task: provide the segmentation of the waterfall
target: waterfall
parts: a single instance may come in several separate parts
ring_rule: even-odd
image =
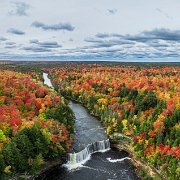
[[[90,144],[81,151],[76,153],[72,153],[68,154],[67,161],[67,163],[63,165],[69,169],[69,170],[74,169],[78,167],[82,166],[82,163],[83,164],[90,159],[91,154],[95,153],[96,152],[105,152],[110,149],[110,144],[109,139],[100,141]]]

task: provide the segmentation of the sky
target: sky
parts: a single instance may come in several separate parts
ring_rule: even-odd
[[[173,61],[180,62],[180,0],[92,0],[0,0],[0,60],[54,60],[104,60],[127,61]]]

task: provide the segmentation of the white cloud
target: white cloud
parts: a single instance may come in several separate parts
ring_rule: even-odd
[[[16,2],[11,2],[12,6],[12,10],[9,11],[10,16],[11,15],[20,16],[27,16],[28,15],[27,11],[30,9],[30,5],[24,2],[20,2],[18,1]]]
[[[19,55],[35,56],[37,54],[42,56],[61,55],[75,56],[108,57],[114,57],[118,58],[132,56],[136,57],[155,56],[172,55],[179,55],[177,51],[179,44],[178,40],[180,28],[179,22],[180,16],[179,12],[180,4],[180,0],[155,0],[147,1],[141,0],[137,1],[127,0],[79,0],[50,0],[20,0],[16,1],[8,0],[1,0],[0,11],[0,22],[2,23],[0,31],[0,59],[4,55],[12,56]],[[41,43],[51,42],[57,42],[49,48]],[[17,43],[13,45],[5,44],[6,40]],[[30,41],[36,40],[37,44],[33,44]],[[174,34],[174,40],[171,39]],[[153,41],[154,38],[158,41]],[[157,29],[161,30],[159,33]]]

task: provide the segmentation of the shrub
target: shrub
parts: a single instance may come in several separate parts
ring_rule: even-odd
[[[46,139],[43,135],[40,129],[39,129],[35,126],[34,126],[30,128],[26,128],[21,131],[9,142],[3,145],[2,152],[0,155],[0,172],[4,173],[4,169],[6,165],[11,167],[10,171],[13,172],[25,172],[23,171],[33,172],[39,168],[43,162],[43,159],[48,157],[49,153],[49,145]]]
[[[136,104],[135,106],[137,110],[142,111],[149,110],[147,109],[154,108],[157,104],[158,100],[154,92],[151,91],[147,92],[144,91],[144,93],[138,95],[136,99]]]
[[[28,136],[24,135],[26,134],[20,133],[19,133],[12,141],[16,143],[18,148],[24,156],[28,158],[29,157],[33,157],[34,155],[34,149],[33,145],[29,139]]]
[[[57,120],[62,123],[66,125],[68,125],[68,127],[72,127],[69,129],[71,134],[72,132],[73,134],[73,128],[72,128],[74,123],[73,121],[74,117],[73,113],[69,106],[61,104],[59,104],[57,108],[52,108],[48,111],[46,113],[46,118],[49,119],[53,119]]]
[[[4,159],[6,163],[6,164],[11,166],[11,170],[19,172],[22,172],[26,170],[28,165],[27,162],[26,158],[22,153],[17,147],[17,144],[15,142],[11,141],[9,143],[5,144],[2,150],[2,153],[4,157]]]
[[[41,129],[39,129],[35,126],[34,126],[30,128],[25,128],[18,134],[20,135],[24,135],[29,139],[29,143],[28,141],[25,142],[26,146],[28,144],[30,145],[30,149],[33,149],[33,152],[32,157],[34,157],[38,154],[42,154],[43,157],[47,157],[48,152],[48,148],[47,148],[49,144],[47,139],[44,136],[40,130]],[[32,153],[30,152],[29,152],[27,153]]]
[[[1,153],[0,156],[0,175],[2,174],[6,165],[5,164],[4,157]],[[0,177],[1,179],[1,176]]]

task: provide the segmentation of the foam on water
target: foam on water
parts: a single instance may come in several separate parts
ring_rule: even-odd
[[[106,158],[109,162],[116,163],[117,162],[121,162],[127,159],[130,160],[132,158],[126,157],[125,158],[117,159]]]

